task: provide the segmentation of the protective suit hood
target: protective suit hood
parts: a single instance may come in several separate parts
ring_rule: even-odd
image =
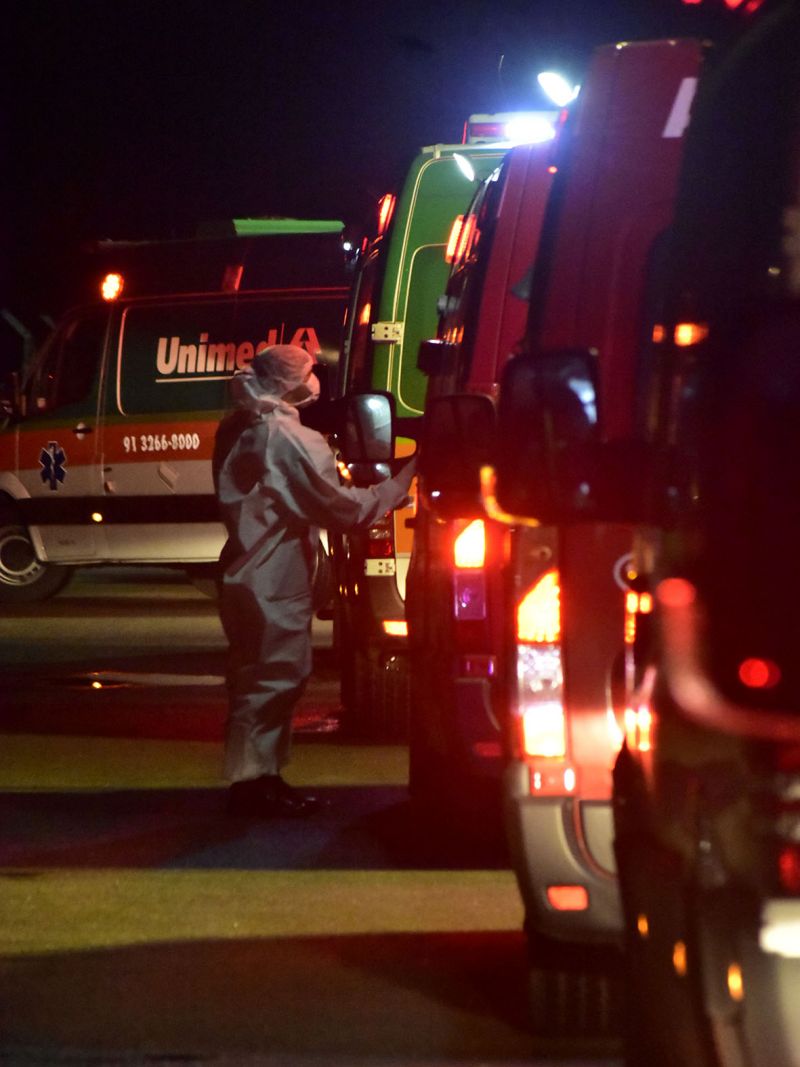
[[[287,412],[314,402],[319,396],[319,381],[311,372],[316,362],[305,349],[291,345],[273,345],[257,353],[249,367],[237,373],[231,381],[231,396],[236,405],[262,414],[279,408]]]

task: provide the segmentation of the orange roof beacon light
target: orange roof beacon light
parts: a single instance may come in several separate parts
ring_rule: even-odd
[[[104,301],[111,302],[119,298],[124,288],[124,279],[121,274],[114,272],[110,272],[103,278],[100,288],[101,296]]]

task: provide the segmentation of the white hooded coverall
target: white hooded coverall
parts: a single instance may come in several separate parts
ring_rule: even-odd
[[[264,366],[258,355],[250,368],[234,377],[231,391],[238,409],[223,419],[218,430],[214,461],[215,486],[228,536],[220,560],[223,571],[220,616],[230,646],[228,680],[230,707],[227,726],[224,773],[230,782],[277,774],[289,758],[292,713],[311,671],[312,579],[320,527],[343,532],[373,523],[406,499],[412,471],[403,469],[396,477],[365,489],[341,484],[331,449],[321,434],[302,425],[296,407],[280,398],[302,381],[303,368],[276,381],[252,368]],[[308,371],[314,361],[306,355]]]

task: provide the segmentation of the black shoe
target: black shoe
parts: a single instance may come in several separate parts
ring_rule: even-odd
[[[232,816],[248,818],[305,817],[316,813],[321,805],[318,797],[304,794],[285,783],[279,775],[270,775],[234,783],[229,787],[227,801],[227,813]]]

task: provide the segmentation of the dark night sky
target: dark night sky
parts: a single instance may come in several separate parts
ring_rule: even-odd
[[[243,215],[280,214],[361,219],[375,199],[398,181],[417,146],[458,139],[468,113],[545,106],[535,87],[535,71],[556,64],[578,76],[592,45],[612,40],[708,32],[724,25],[722,0],[709,0],[689,9],[676,0],[475,0],[471,2],[429,2],[258,0],[15,0],[9,39],[15,54],[9,136],[12,183],[7,192],[1,304],[23,313],[44,309],[79,242],[95,238],[135,239],[190,235],[199,221]]]

